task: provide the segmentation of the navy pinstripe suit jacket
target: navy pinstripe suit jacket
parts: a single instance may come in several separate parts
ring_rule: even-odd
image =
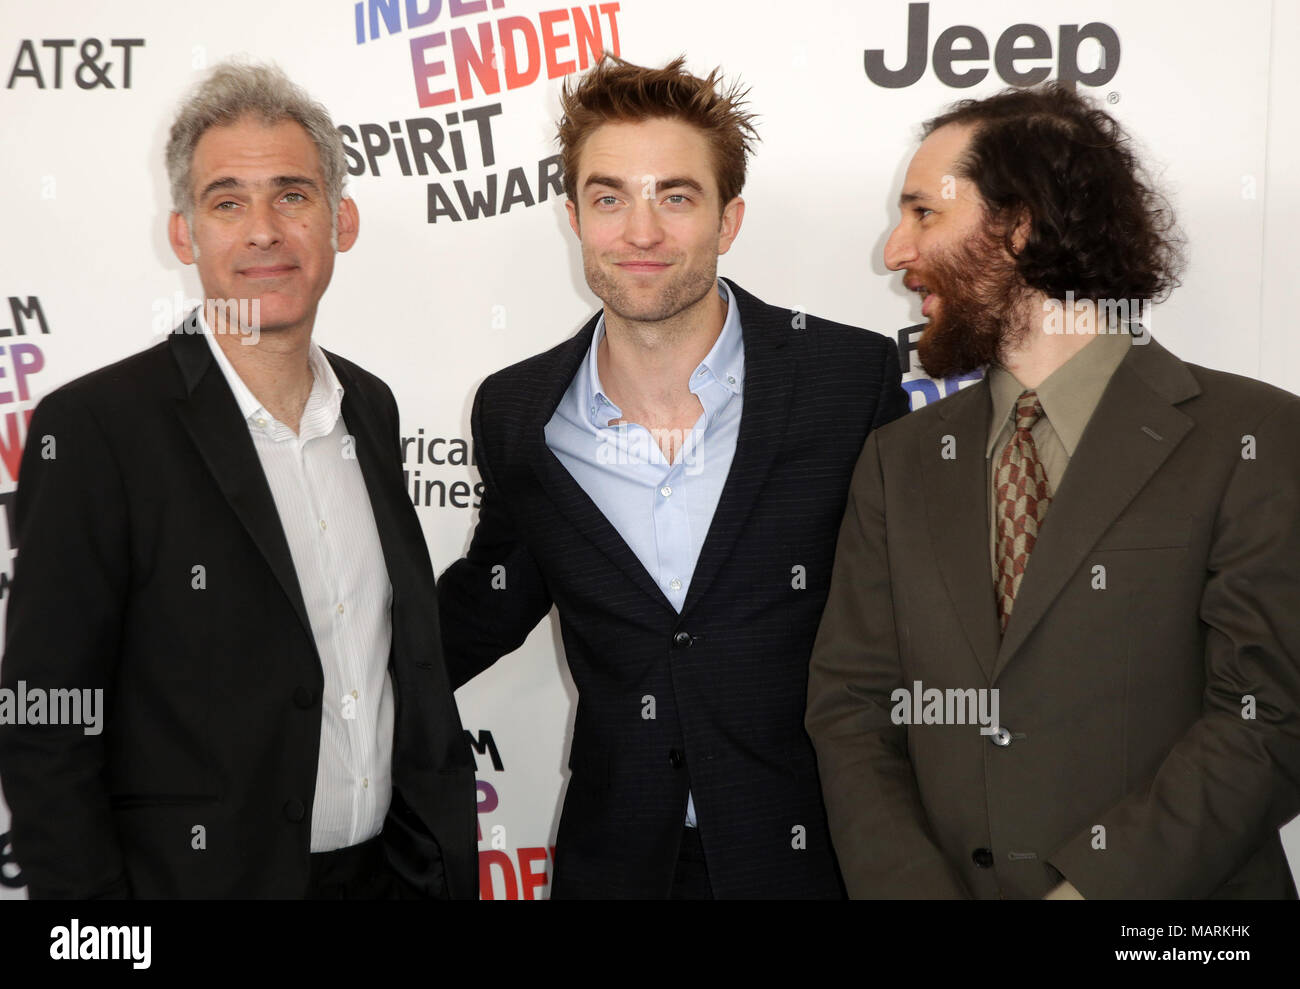
[[[476,456],[485,487],[479,519],[467,556],[446,570],[438,585],[445,655],[454,686],[463,683],[521,644],[554,603],[558,611],[567,660],[580,695],[568,765],[571,772],[556,844],[554,897],[666,897],[670,891],[689,790],[693,794],[713,892],[717,897],[837,897],[843,895],[819,790],[814,751],[803,727],[809,656],[829,587],[835,544],[853,468],[869,431],[900,416],[907,408],[895,345],[877,334],[768,305],[728,281],[741,314],[746,366],[744,405],[735,456],[679,615],[627,545],[545,444],[543,430],[592,344],[595,316],[568,342],[486,378],[476,396],[471,417]]]

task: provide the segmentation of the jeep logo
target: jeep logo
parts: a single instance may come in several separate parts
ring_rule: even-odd
[[[1059,26],[1056,58],[1057,78],[1072,87],[1080,82],[1091,87],[1102,86],[1113,78],[1120,63],[1121,45],[1116,30],[1106,23],[1092,22],[1084,25],[1064,24]],[[1022,23],[1007,28],[997,40],[993,60],[997,73],[1007,85],[1030,86],[1046,80],[1052,74],[1049,64],[1018,67],[1017,63],[1053,59],[1052,42],[1047,32],[1037,25]],[[979,84],[988,74],[987,65],[973,64],[959,71],[956,63],[987,63],[990,49],[985,35],[970,25],[955,25],[944,30],[936,39],[931,57],[936,78],[951,88],[967,88]],[[929,30],[929,3],[909,3],[906,63],[900,69],[886,68],[883,49],[869,49],[864,52],[865,75],[877,86],[894,89],[911,86],[923,76],[926,67]],[[1095,69],[1083,71],[1078,60],[1080,44],[1084,39],[1092,39],[1101,46],[1101,61]],[[969,47],[954,48],[958,41],[965,41]]]

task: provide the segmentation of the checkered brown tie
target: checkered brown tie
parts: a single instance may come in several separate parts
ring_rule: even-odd
[[[1039,458],[1031,432],[1032,425],[1044,414],[1041,403],[1033,390],[1027,390],[1018,398],[1015,411],[1015,432],[1001,454],[995,478],[997,497],[996,517],[998,574],[996,587],[1001,628],[1005,631],[1022,578],[1051,501],[1051,496],[1044,468]]]

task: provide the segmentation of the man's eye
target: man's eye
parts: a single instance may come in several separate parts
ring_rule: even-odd
[[[667,202],[675,205],[688,203],[690,201],[685,194],[672,194],[665,198]]]
[[[927,215],[931,215],[934,211],[925,207],[914,207],[914,211],[919,219],[925,219]]]
[[[598,205],[613,205],[617,203],[617,198],[611,194],[597,198],[596,203]]]
[[[306,197],[302,194],[296,191],[286,193],[283,199],[295,203],[305,201]]]
[[[225,207],[236,207],[238,204],[232,201],[222,201],[217,203],[214,208],[219,211],[228,211]]]

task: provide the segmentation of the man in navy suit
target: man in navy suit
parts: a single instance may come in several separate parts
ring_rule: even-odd
[[[553,893],[556,897],[839,897],[843,894],[820,795],[814,753],[802,725],[809,655],[829,585],[835,540],[854,463],[869,432],[906,411],[896,347],[879,335],[766,304],[717,273],[717,257],[728,250],[741,228],[746,157],[754,133],[739,90],[685,73],[681,59],[654,71],[608,57],[564,94],[560,131],[570,224],[581,242],[586,279],[605,308],[564,344],[488,377],[476,395],[471,424],[485,491],[471,549],[438,581],[444,649],[454,685],[461,684],[519,646],[554,603],[559,612],[566,654],[580,696],[569,762],[571,774],[558,835]]]

